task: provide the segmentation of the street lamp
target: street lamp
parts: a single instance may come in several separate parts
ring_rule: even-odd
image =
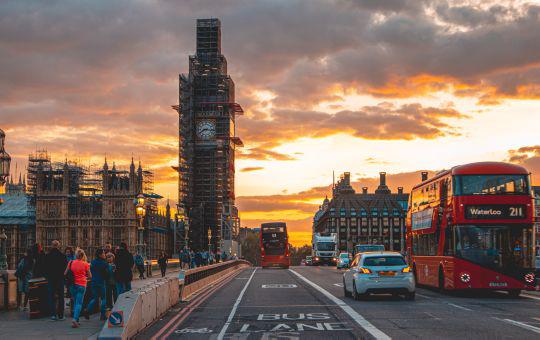
[[[0,193],[3,193],[4,184],[6,179],[9,175],[10,166],[11,158],[8,153],[4,150],[5,135],[4,131],[0,129]],[[2,202],[0,198],[0,200],[0,205]]]
[[[7,240],[7,236],[4,229],[2,229],[0,236],[0,271],[4,271],[8,269],[7,260],[7,254],[6,256],[7,251],[6,246]]]
[[[211,228],[208,228],[208,244],[209,254],[211,251],[211,246],[212,232]]]
[[[144,195],[142,193],[137,195],[135,202],[136,206],[136,213],[139,222],[137,230],[137,252],[140,254],[146,259],[145,245],[144,242],[144,227],[143,222],[145,214],[146,214],[145,201]]]

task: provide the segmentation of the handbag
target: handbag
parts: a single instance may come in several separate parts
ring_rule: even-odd
[[[72,261],[70,261],[68,265],[68,270],[66,274],[65,275],[66,286],[70,286],[74,284],[74,274],[71,269]]]

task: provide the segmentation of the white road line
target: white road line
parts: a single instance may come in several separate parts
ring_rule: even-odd
[[[416,296],[418,296],[429,299],[432,299],[433,297],[421,294],[417,292],[416,291]]]
[[[343,287],[343,284],[341,283],[335,283],[332,285],[339,287]]]
[[[223,340],[225,334],[232,320],[244,294],[252,279],[257,269],[256,267],[240,293],[230,313],[226,322],[220,332],[217,338],[219,340]]]
[[[525,323],[509,319],[504,319],[494,318],[505,322],[506,322],[525,329],[532,331],[536,333],[540,334],[540,328],[529,325]]]
[[[343,301],[331,294],[329,292],[318,285],[312,282],[303,276],[291,269],[289,269],[292,273],[327,297],[337,305],[344,311],[359,325],[377,339],[381,339],[390,340],[391,338],[373,325],[352,308]]]
[[[531,299],[540,300],[540,297],[527,294],[521,294],[521,296]]]
[[[464,310],[470,311],[474,311],[473,310],[466,307],[451,303],[448,302],[447,304],[454,307]]]

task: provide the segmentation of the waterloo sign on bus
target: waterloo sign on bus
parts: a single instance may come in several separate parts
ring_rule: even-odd
[[[465,205],[465,218],[470,219],[521,219],[525,218],[525,214],[526,210],[524,205]]]

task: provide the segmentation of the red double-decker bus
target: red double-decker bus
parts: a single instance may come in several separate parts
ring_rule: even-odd
[[[532,289],[535,281],[534,268],[533,198],[530,186],[530,175],[525,168],[511,164],[495,162],[480,162],[455,167],[450,170],[441,172],[431,179],[427,179],[413,188],[410,197],[406,225],[407,256],[412,264],[418,284],[437,287],[442,290],[474,289],[507,290],[511,296],[518,296],[523,289]]]
[[[261,264],[262,268],[275,267],[289,268],[290,262],[289,246],[286,223],[280,222],[274,222],[272,223],[265,223],[261,224],[260,236],[261,256]]]

